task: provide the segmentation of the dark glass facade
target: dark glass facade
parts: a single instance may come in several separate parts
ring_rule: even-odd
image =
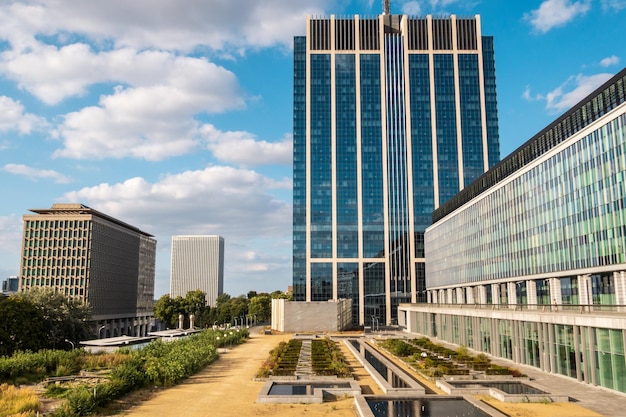
[[[440,19],[386,15],[373,18],[307,18],[308,36],[294,38],[294,167],[293,266],[294,301],[320,301],[339,298],[352,298],[354,326],[395,324],[399,303],[425,301],[425,264],[424,231],[431,223],[432,212],[499,160],[492,39],[478,41],[480,18],[458,19],[454,16]],[[452,37],[454,25],[460,30]]]

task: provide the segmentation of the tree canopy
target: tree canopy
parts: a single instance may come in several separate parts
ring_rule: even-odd
[[[80,301],[49,290],[34,289],[27,292],[15,294],[7,298],[0,300],[0,316],[3,320],[0,324],[0,355],[9,354],[16,350],[31,350],[35,351],[46,348],[66,349],[72,347],[66,340],[72,341],[75,345],[80,341],[93,337],[92,330],[90,326],[90,310],[89,306]]]

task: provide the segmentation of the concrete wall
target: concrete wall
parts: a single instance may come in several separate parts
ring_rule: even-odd
[[[272,314],[271,329],[283,332],[310,332],[339,331],[347,329],[351,326],[351,314],[352,300],[341,299],[336,301],[318,302],[293,302],[282,299],[272,299]]]

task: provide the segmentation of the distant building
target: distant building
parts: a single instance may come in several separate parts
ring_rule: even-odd
[[[89,303],[98,336],[145,336],[150,329],[153,318],[156,241],[149,233],[81,204],[55,204],[49,209],[29,209],[36,214],[23,215],[24,226],[18,291],[23,292],[36,288],[45,288]]]
[[[17,276],[11,276],[2,282],[2,294],[5,295],[9,295],[18,291],[19,284],[19,280]]]
[[[224,258],[224,239],[218,235],[208,236],[193,235],[189,236],[172,236],[171,262],[170,297],[185,296],[189,291],[200,290],[206,294],[207,304],[212,307],[216,307],[216,300],[223,292]]]
[[[482,34],[480,17],[394,15],[387,13],[372,17],[307,17],[305,35],[294,38],[293,231],[293,300],[305,302],[352,299],[352,325],[394,324],[399,303],[425,302],[425,272],[424,231],[430,224],[433,211],[499,161],[499,143],[493,38]]]
[[[626,393],[626,133],[626,73],[624,69],[433,213],[433,225],[426,230],[426,263],[428,304],[406,304],[399,307],[399,322],[408,332],[422,334],[583,382]]]

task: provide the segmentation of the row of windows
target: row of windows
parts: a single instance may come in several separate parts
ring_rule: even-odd
[[[76,287],[76,286],[83,287],[85,286],[85,278],[61,277],[55,278],[21,278],[21,286],[50,286],[63,287],[67,286]]]
[[[87,228],[91,225],[91,221],[83,220],[25,220],[25,229],[80,229]]]
[[[331,41],[335,50],[355,50],[357,45],[362,50],[378,50],[380,46],[379,42],[380,36],[379,19],[358,19],[359,39],[356,38],[356,19],[334,19],[334,39],[331,39],[331,19],[310,19],[310,46],[312,50],[331,50]],[[432,40],[434,50],[453,50],[452,24],[453,20],[448,18],[438,19],[432,19],[432,30],[429,34],[427,19],[409,17],[407,23],[407,36],[409,50],[430,50],[430,40]],[[455,19],[456,25],[456,45],[459,50],[477,50],[477,23],[475,19],[470,19]],[[398,15],[384,15],[385,34],[400,33],[400,20],[405,17]]]
[[[528,365],[621,392],[626,392],[626,363],[624,339],[626,335],[622,329],[595,328],[569,325],[524,321],[463,316],[417,312],[415,316],[415,332],[460,345],[495,356],[513,360],[515,350],[519,354],[517,358],[521,364]]]
[[[589,268],[625,262],[626,234],[626,211],[623,202],[626,197],[626,115],[621,115],[596,131],[574,142],[557,154],[497,189],[460,212],[438,223],[427,232],[429,280],[437,285],[444,285],[548,273],[570,269]]]
[[[29,248],[79,248],[89,246],[89,242],[87,239],[73,238],[31,238],[27,237],[24,241],[24,247]]]

